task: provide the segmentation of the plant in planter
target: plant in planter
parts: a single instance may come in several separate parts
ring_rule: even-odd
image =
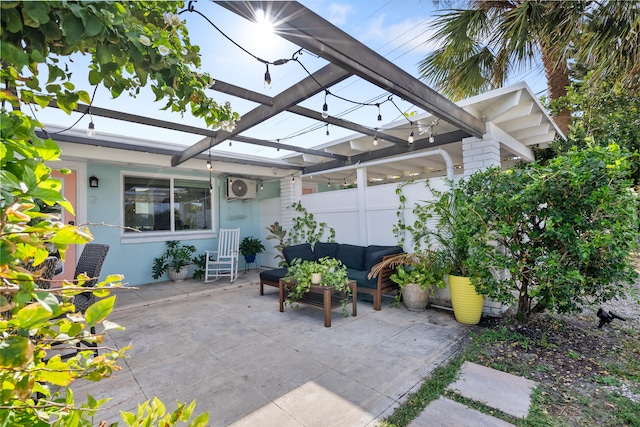
[[[183,281],[188,273],[188,269],[193,261],[192,257],[196,250],[195,246],[191,245],[181,245],[179,241],[173,240],[166,242],[167,249],[161,257],[154,258],[154,264],[152,268],[152,276],[155,280],[159,278],[167,271],[170,278],[175,281]]]
[[[296,306],[295,302],[303,298],[305,294],[309,292],[312,284],[316,284],[316,279],[320,276],[317,284],[321,286],[332,287],[339,292],[344,292],[348,297],[351,293],[346,268],[339,260],[329,257],[325,257],[315,261],[302,261],[298,259],[293,260],[284,279],[285,281],[290,282],[294,279],[296,283],[290,289],[289,296],[291,306]],[[347,300],[346,298],[342,301],[343,313],[347,314],[345,309]]]
[[[253,236],[246,236],[241,242],[239,246],[239,252],[244,256],[246,263],[251,263],[255,262],[255,255],[265,251],[265,247],[259,239]]]
[[[407,226],[402,223],[395,227],[398,234],[405,230],[411,234],[416,252],[423,246],[434,248],[438,251],[441,265],[448,274],[451,297],[451,301],[456,318],[460,323],[473,324],[478,323],[481,317],[484,298],[480,295],[468,276],[475,274],[470,271],[469,259],[470,255],[470,239],[474,231],[467,226],[467,219],[469,215],[473,215],[473,210],[464,191],[450,183],[451,187],[450,191],[439,191],[431,187],[428,180],[425,184],[433,196],[432,200],[423,201],[416,204],[413,210],[416,219],[412,225]],[[401,196],[401,207],[404,201]]]
[[[427,250],[422,252],[404,253],[389,257],[372,268],[370,276],[375,276],[383,269],[389,267],[395,267],[396,271],[390,276],[390,280],[399,285],[400,290],[396,296],[397,304],[402,299],[408,309],[412,311],[423,311],[427,306],[430,293],[434,287],[445,288],[444,277],[445,271],[442,254],[436,251]]]

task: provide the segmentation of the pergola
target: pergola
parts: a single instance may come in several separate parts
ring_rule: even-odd
[[[524,87],[509,91],[497,98],[485,99],[481,97],[463,107],[450,101],[405,71],[297,2],[291,1],[214,1],[220,6],[254,22],[257,10],[268,11],[273,20],[275,33],[303,49],[327,60],[328,64],[274,96],[269,96],[217,79],[212,90],[259,104],[245,114],[233,131],[214,130],[92,106],[92,115],[174,130],[203,136],[198,142],[180,151],[94,138],[90,141],[73,135],[59,134],[57,140],[170,155],[172,166],[178,166],[192,158],[205,158],[203,153],[227,140],[286,150],[294,153],[278,159],[242,158],[215,155],[215,161],[248,165],[246,177],[259,177],[250,167],[278,168],[282,176],[293,173],[308,177],[333,173],[338,181],[349,175],[344,171],[359,165],[369,165],[368,176],[377,180],[407,176],[424,176],[444,170],[443,161],[435,157],[421,158],[420,153],[447,145],[456,166],[462,167],[461,140],[471,137],[481,138],[488,133],[488,122],[510,121],[507,127],[491,128],[500,132],[501,154],[506,159],[533,160],[529,145],[550,143],[558,129],[539,111],[540,105]],[[389,124],[383,129],[369,127],[307,108],[299,104],[352,76],[356,76],[401,99],[408,101],[424,111],[411,119],[412,134],[415,125],[415,139],[409,143],[406,130],[407,120]],[[286,112],[354,131],[353,137],[339,139],[313,148],[308,148],[242,135],[267,120]],[[433,123],[438,123],[437,139],[432,137]],[[89,107],[80,105],[76,111],[85,113]],[[370,144],[375,137],[376,145]]]

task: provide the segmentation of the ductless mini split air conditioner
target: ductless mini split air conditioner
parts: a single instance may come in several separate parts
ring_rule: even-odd
[[[227,200],[241,200],[254,199],[257,193],[256,188],[256,183],[254,180],[250,180],[242,178],[227,178]]]

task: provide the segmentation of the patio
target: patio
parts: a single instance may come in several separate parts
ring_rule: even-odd
[[[211,426],[342,426],[371,425],[391,414],[408,393],[415,390],[425,376],[454,353],[465,333],[464,326],[455,322],[452,313],[430,309],[419,314],[403,308],[388,308],[389,298],[383,299],[383,311],[374,312],[372,303],[359,301],[357,317],[343,317],[338,309],[334,309],[331,329],[323,327],[323,310],[301,305],[298,310],[286,306],[284,314],[278,311],[278,291],[269,287],[261,297],[258,291],[258,272],[254,270],[242,273],[233,285],[224,279],[206,284],[197,281],[165,282],[141,286],[136,290],[116,291],[118,302],[110,320],[125,326],[126,331],[110,331],[106,337],[106,345],[120,347],[133,343],[128,359],[120,361],[122,369],[109,379],[96,383],[79,382],[73,385],[77,400],[90,393],[94,398],[113,397],[96,420],[120,421],[119,410],[134,411],[138,403],[157,396],[171,408],[176,399],[185,403],[197,398],[196,413],[209,412]]]

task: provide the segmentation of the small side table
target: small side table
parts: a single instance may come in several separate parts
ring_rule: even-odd
[[[331,327],[331,310],[342,305],[341,300],[336,294],[338,292],[332,287],[315,285],[311,285],[309,292],[301,299],[295,302],[322,308],[324,313],[324,327]],[[289,283],[282,279],[279,280],[279,292],[280,312],[284,312],[284,302],[288,295],[287,290]],[[356,281],[352,280],[348,282],[352,296],[352,316],[357,316],[357,286]]]

